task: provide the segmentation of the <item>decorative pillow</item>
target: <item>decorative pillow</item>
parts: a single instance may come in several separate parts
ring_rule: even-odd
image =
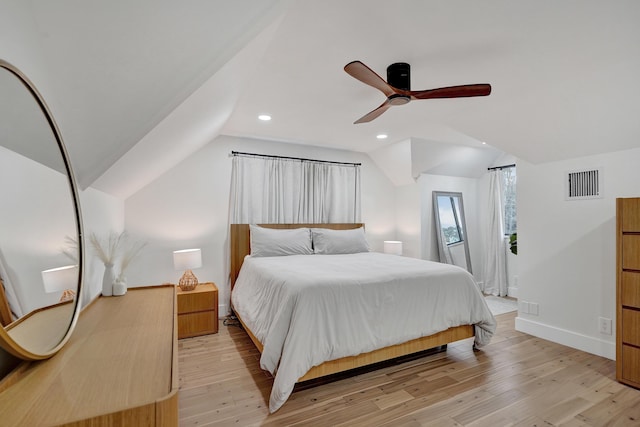
[[[283,229],[273,229],[250,224],[250,234],[251,256],[260,257],[296,255],[301,254],[308,255],[313,253],[310,231],[309,228]]]
[[[347,230],[337,230],[321,228],[311,228],[314,252],[316,254],[345,254],[365,252],[369,252],[369,246],[366,240],[363,226],[358,228]]]

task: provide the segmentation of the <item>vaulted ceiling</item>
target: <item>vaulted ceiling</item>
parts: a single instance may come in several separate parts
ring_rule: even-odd
[[[196,0],[185,2],[162,0],[105,1],[31,0],[18,7],[32,19],[32,44],[40,47],[53,107],[82,187],[92,186],[125,198],[190,154],[222,134],[332,147],[371,153],[413,140],[440,148],[444,145],[507,152],[532,164],[636,147],[640,144],[640,121],[637,116],[640,93],[640,3],[634,0],[492,1],[456,0],[353,0],[349,1],[279,0]],[[394,62],[409,62],[412,70],[412,90],[471,83],[490,83],[494,89],[489,97],[419,101],[392,108],[372,123],[353,125],[354,121],[383,102],[384,95],[347,75],[342,68],[352,60],[361,60],[384,78],[386,66]],[[265,112],[274,118],[269,122],[259,122],[256,117]],[[382,142],[374,138],[381,131],[390,136]]]

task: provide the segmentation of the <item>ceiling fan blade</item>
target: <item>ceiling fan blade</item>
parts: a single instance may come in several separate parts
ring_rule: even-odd
[[[353,61],[345,66],[344,69],[348,74],[364,83],[373,87],[381,91],[388,97],[398,92],[376,73],[360,61]]]
[[[375,109],[354,122],[354,124],[369,122],[380,116],[383,113],[393,105],[388,98],[385,102]]]
[[[463,85],[419,91],[410,91],[409,93],[412,100],[422,99],[445,98],[474,97],[477,96],[488,96],[491,92],[491,84],[471,84],[469,85]]]

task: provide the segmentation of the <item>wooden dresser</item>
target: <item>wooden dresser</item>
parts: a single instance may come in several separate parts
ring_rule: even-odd
[[[82,312],[75,330],[70,339],[60,352],[48,360],[23,365],[10,380],[13,384],[0,393],[0,424],[10,426],[34,426],[65,425],[98,427],[115,425],[128,426],[178,426],[177,336],[175,292],[173,285],[147,288],[132,288],[122,297],[100,297]]]
[[[640,198],[617,198],[617,306],[616,315],[617,319],[616,350],[616,374],[618,381],[640,389]]]

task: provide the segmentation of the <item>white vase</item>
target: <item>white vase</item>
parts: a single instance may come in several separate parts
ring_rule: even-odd
[[[125,278],[121,276],[117,278],[113,284],[113,295],[116,296],[120,296],[124,295],[127,291],[127,289],[126,278]]]
[[[102,296],[113,296],[113,287],[114,277],[113,268],[113,264],[105,264],[105,269],[103,277],[102,290]]]

